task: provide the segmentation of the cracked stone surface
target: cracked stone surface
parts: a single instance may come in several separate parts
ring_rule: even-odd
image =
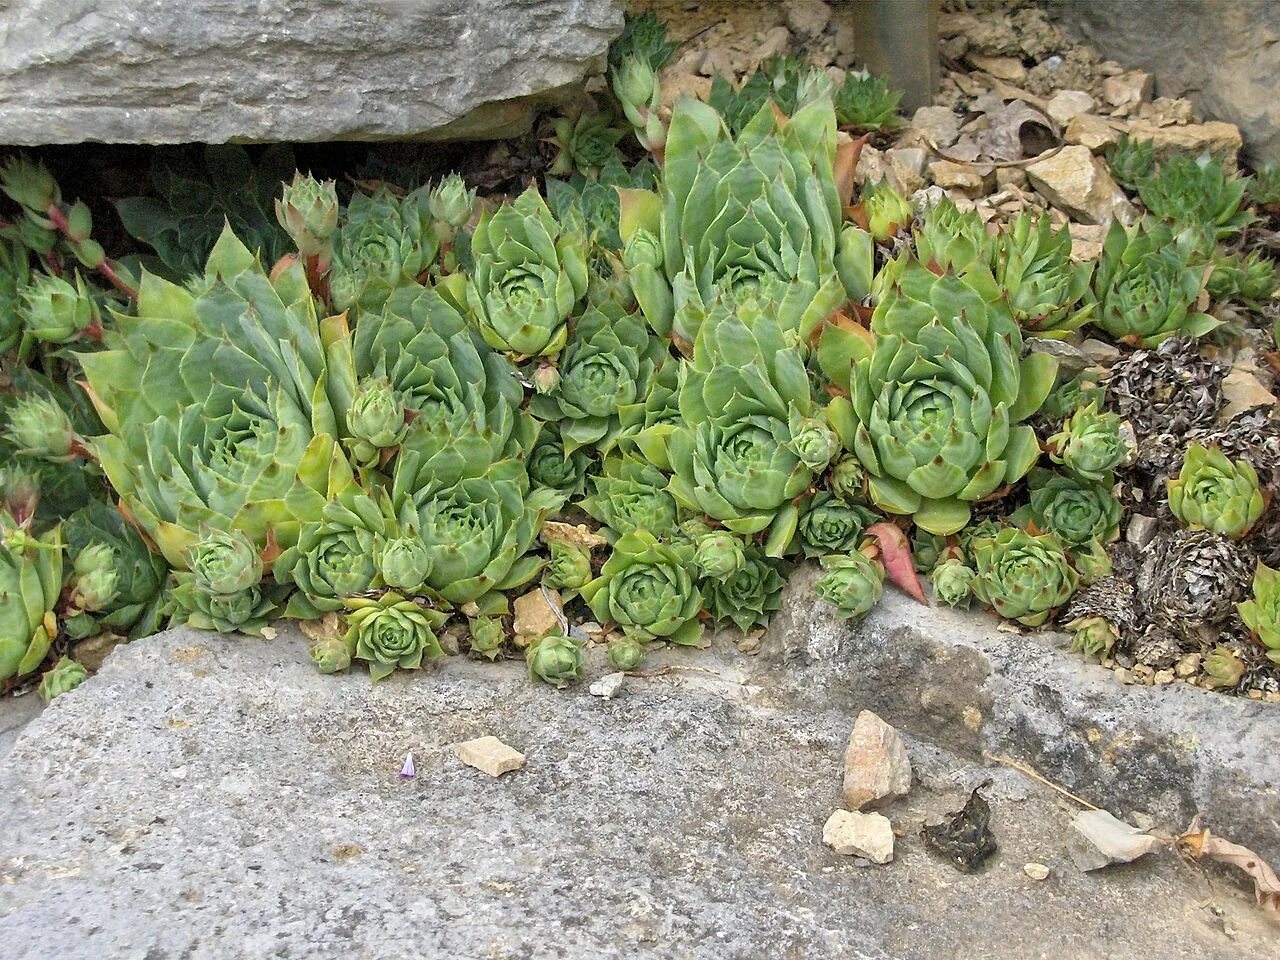
[[[741,958],[1012,958],[1100,956],[1227,958],[1274,955],[1278,932],[1231,875],[1211,867],[1212,884],[1165,853],[1086,877],[1071,867],[1066,851],[1074,805],[1005,766],[979,766],[914,738],[907,741],[919,781],[906,799],[884,809],[899,835],[893,864],[866,868],[822,845],[822,825],[840,803],[842,756],[855,713],[830,698],[823,707],[794,693],[836,665],[784,666],[738,655],[725,637],[708,650],[655,653],[644,671],[678,665],[661,676],[629,679],[622,697],[592,698],[584,682],[562,692],[529,683],[520,662],[491,665],[457,659],[372,686],[366,675],[320,677],[294,628],[273,641],[172,631],[117,649],[97,676],[54,702],[29,725],[0,772],[0,938],[7,960],[270,958]],[[920,824],[961,806],[969,789],[987,778],[1000,848],[983,874],[965,877],[924,849]],[[452,744],[490,733],[527,754],[526,768],[494,780],[457,760]],[[1029,860],[1047,864],[1052,876],[1038,883],[1022,870]],[[409,750],[417,761],[415,780],[396,776]],[[611,669],[599,652],[588,663],[593,680]]]

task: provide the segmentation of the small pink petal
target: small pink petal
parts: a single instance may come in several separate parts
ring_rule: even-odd
[[[876,539],[888,578],[901,589],[922,604],[928,605],[912,562],[910,542],[905,533],[897,526],[888,522],[881,522],[872,525],[866,531],[867,535]]]
[[[404,763],[401,770],[398,775],[402,779],[408,780],[413,779],[416,775],[416,770],[412,753],[411,752],[406,755]]]

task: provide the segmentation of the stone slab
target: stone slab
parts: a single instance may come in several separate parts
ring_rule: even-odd
[[[86,142],[132,143],[241,142],[476,138],[512,136],[526,130],[538,105],[578,86],[586,74],[601,69],[609,41],[622,30],[623,0],[267,0],[252,3],[223,0],[22,0],[0,5],[0,144],[25,145]]]
[[[784,670],[740,656],[724,637],[710,650],[656,654],[645,668],[678,667],[659,677],[628,679],[628,697],[610,701],[589,695],[586,681],[563,691],[530,683],[520,661],[482,665],[454,657],[437,669],[394,676],[374,687],[366,675],[319,676],[296,629],[285,627],[275,642],[173,631],[118,648],[95,677],[50,705],[27,729],[0,771],[0,936],[6,960],[257,960],[561,958],[876,960],[1025,960],[1029,953],[1062,959],[1119,956],[1230,960],[1273,953],[1277,933],[1231,876],[1214,872],[1214,913],[1204,907],[1206,881],[1167,854],[1086,877],[1073,870],[1065,853],[1073,807],[1012,770],[969,764],[919,740],[909,743],[919,782],[906,799],[885,810],[899,833],[893,864],[865,868],[822,845],[823,820],[839,805],[842,755],[852,715],[841,700],[799,698]],[[961,807],[970,788],[987,778],[1000,849],[982,874],[965,877],[922,847],[919,827]],[[526,768],[493,781],[456,761],[451,744],[488,732],[521,746]],[[811,684],[834,663],[795,664],[795,681]],[[1031,859],[1052,867],[1054,879],[1038,884],[1022,872]],[[599,650],[587,664],[592,679],[611,669]],[[411,750],[418,776],[397,776]]]

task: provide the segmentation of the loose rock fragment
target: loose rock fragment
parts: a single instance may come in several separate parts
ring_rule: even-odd
[[[1028,862],[1023,867],[1024,873],[1033,880],[1040,881],[1046,880],[1050,875],[1050,870],[1046,865],[1036,862]]]
[[[1088,872],[1116,863],[1130,862],[1153,851],[1161,845],[1160,840],[1120,820],[1105,810],[1091,810],[1078,813],[1071,824],[1077,834],[1068,847],[1073,861],[1081,871]]]
[[[465,763],[495,778],[509,772],[521,769],[525,761],[524,755],[501,741],[497,737],[490,735],[454,744],[454,750],[458,757]]]
[[[625,682],[626,674],[622,672],[613,672],[601,678],[589,686],[589,694],[608,700],[614,699],[621,691]]]
[[[1061,125],[1065,125],[1071,119],[1079,115],[1089,113],[1094,107],[1094,100],[1087,92],[1076,90],[1063,90],[1054,95],[1048,102],[1045,110],[1052,119]]]
[[[1129,220],[1134,212],[1125,195],[1112,178],[1104,161],[1094,157],[1086,146],[1077,145],[1064,147],[1057,153],[1029,165],[1026,169],[1031,185],[1053,205],[1081,222],[1088,224],[1106,224],[1118,216],[1123,220]]]
[[[830,815],[823,828],[823,842],[838,854],[863,857],[878,865],[892,862],[894,836],[889,819],[878,813],[865,813],[837,810]]]
[[[853,811],[885,802],[907,795],[912,785],[912,767],[906,747],[897,731],[873,712],[864,710],[857,717],[845,752],[844,763],[843,798],[846,805]]]
[[[524,646],[533,640],[560,629],[563,607],[559,591],[536,587],[513,601],[514,617],[514,628],[517,645]]]

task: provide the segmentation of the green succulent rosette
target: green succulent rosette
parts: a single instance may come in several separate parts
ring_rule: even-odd
[[[832,555],[821,558],[820,563],[824,573],[814,586],[816,597],[833,607],[837,619],[858,621],[865,617],[879,601],[883,593],[884,568],[881,564],[858,551],[845,555]]]
[[[192,573],[178,571],[173,574],[173,585],[168,594],[164,610],[170,617],[170,626],[186,625],[193,628],[223,633],[238,632],[259,636],[272,619],[285,613],[281,605],[288,588],[266,583],[229,595],[213,594],[201,589],[195,582]]]
[[[973,595],[974,570],[958,558],[952,557],[943,560],[934,567],[929,574],[936,600],[952,607],[967,607]]]
[[[1055,339],[1063,339],[1086,322],[1096,307],[1096,303],[1081,304],[1090,288],[1093,266],[1091,262],[1073,262],[1071,258],[1071,236],[1066,226],[1055,232],[1047,215],[1036,216],[1024,211],[996,240],[994,261],[996,282],[1006,297],[1015,318],[1024,329],[1034,336]]]
[[[1047,621],[1051,613],[1070,598],[1079,585],[1079,576],[1071,565],[1061,542],[1053,534],[1033,535],[1019,529],[1005,527],[993,535],[975,538],[970,545],[975,573],[972,589],[975,596],[1003,617],[1030,626],[1039,626]]]
[[[1093,294],[1098,304],[1092,321],[1117,340],[1137,346],[1153,347],[1171,336],[1198,338],[1218,327],[1222,321],[1195,309],[1203,283],[1203,269],[1189,265],[1185,255],[1178,247],[1168,227],[1145,220],[1127,230],[1117,221],[1113,223],[1106,237],[1093,282]]]
[[[1243,206],[1248,183],[1246,179],[1228,175],[1222,162],[1207,153],[1197,158],[1184,154],[1176,154],[1159,162],[1154,170],[1137,179],[1136,187],[1143,204],[1151,214],[1170,223],[1211,229],[1218,238],[1226,238],[1239,233],[1254,217]]]
[[[720,624],[732,623],[742,631],[767,626],[781,605],[781,594],[786,582],[780,571],[780,562],[764,556],[760,550],[753,548],[746,552],[742,564],[725,576],[703,577],[702,588],[704,605],[714,621]]]
[[[397,446],[407,431],[406,408],[387,378],[366,378],[357,384],[347,418],[348,431],[351,437],[350,449],[357,462],[367,465],[376,464],[382,450]]]
[[[1121,185],[1131,191],[1136,190],[1140,181],[1146,177],[1154,170],[1156,161],[1153,141],[1132,139],[1125,133],[1116,143],[1107,149],[1106,156],[1113,177]]]
[[[786,53],[772,56],[760,63],[754,73],[735,88],[723,74],[717,74],[706,101],[721,115],[734,134],[741,132],[764,107],[771,106],[789,117],[801,106],[822,95],[830,96],[832,84],[826,74],[797,57]]]
[[[88,671],[84,666],[63,655],[54,666],[43,674],[38,689],[39,695],[47,702],[76,688],[88,678]]]
[[[188,565],[198,588],[208,593],[227,595],[241,592],[255,586],[261,581],[264,570],[261,554],[243,534],[208,528],[192,546]]]
[[[620,307],[610,304],[589,308],[575,323],[559,364],[559,379],[554,388],[533,398],[529,409],[538,419],[557,423],[567,453],[591,445],[604,454],[613,448],[621,431],[619,411],[645,399],[655,374],[668,355],[663,342],[651,335],[641,315],[626,314]]]
[[[1024,423],[1040,407],[1055,382],[1057,361],[1046,354],[1033,353],[1023,358],[1021,334],[1005,307],[988,301],[969,284],[953,276],[937,277],[917,264],[907,264],[878,304],[871,322],[874,344],[856,338],[832,354],[844,357],[844,368],[831,357],[819,361],[837,386],[848,390],[848,396],[836,396],[826,408],[827,418],[866,472],[871,503],[889,513],[913,515],[916,525],[938,535],[954,534],[968,523],[972,504],[1025,476],[1041,452],[1032,427]]]
[[[841,440],[821,416],[803,416],[797,406],[792,406],[788,413],[788,424],[790,439],[790,448],[807,468],[816,474],[825,470],[832,460],[841,450]]]
[[[629,672],[637,669],[644,658],[647,651],[643,641],[633,636],[622,636],[611,640],[608,645],[608,652],[610,660],[614,667],[620,671]]]
[[[693,547],[687,544],[663,543],[642,529],[625,534],[617,540],[598,577],[584,587],[581,594],[600,623],[615,623],[627,634],[643,640],[662,638],[678,644],[696,645],[702,636],[698,613],[702,606],[702,595],[693,576]]]
[[[530,480],[535,488],[547,488],[561,493],[568,497],[578,497],[585,488],[592,462],[586,450],[580,448],[567,452],[560,431],[553,426],[542,429],[528,457],[528,471]]]
[[[1129,457],[1130,447],[1122,431],[1123,420],[1118,414],[1098,411],[1098,403],[1094,401],[1078,409],[1065,420],[1060,430],[1049,439],[1047,445],[1051,459],[1065,467],[1079,479],[1110,486],[1113,471]]]
[[[1237,610],[1244,623],[1267,651],[1267,656],[1272,662],[1280,664],[1280,572],[1259,562],[1255,572],[1250,599],[1237,604]]]
[[[1102,659],[1108,655],[1119,638],[1113,624],[1101,616],[1088,616],[1074,619],[1063,625],[1073,633],[1071,649],[1089,658]]]
[[[1257,521],[1265,510],[1267,502],[1260,487],[1256,471],[1247,460],[1231,461],[1216,447],[1206,447],[1193,442],[1188,448],[1179,475],[1168,481],[1167,487],[1170,511],[1183,525],[1195,529],[1205,529],[1220,535],[1235,538],[1243,536]]]
[[[303,257],[318,257],[327,265],[332,259],[332,237],[337,228],[340,209],[334,180],[320,181],[297,170],[292,181],[284,186],[281,196],[275,202],[275,214],[278,223],[289,235]]]
[[[530,680],[540,680],[561,689],[571,681],[584,676],[584,642],[558,633],[551,633],[540,638],[526,649],[526,661]]]
[[[19,240],[0,239],[0,356],[16,349],[21,341],[24,330],[20,309],[21,297],[31,278],[29,252]]]
[[[78,579],[82,570],[110,574],[112,597],[105,603],[97,604],[92,617],[77,620],[79,638],[104,628],[128,633],[131,638],[156,632],[159,626],[163,589],[168,569],[162,558],[152,553],[139,535],[114,509],[99,501],[91,501],[68,518],[62,528]]]
[[[913,220],[914,212],[910,202],[902,196],[884,179],[873,184],[865,183],[861,196],[861,208],[866,221],[867,231],[876,242],[887,243],[906,228]]]
[[[861,541],[862,535],[867,526],[875,521],[875,515],[865,507],[846,503],[828,492],[821,492],[810,499],[800,516],[797,529],[802,550],[806,557],[815,557],[853,551]]]
[[[346,601],[348,630],[345,645],[354,652],[355,658],[366,661],[373,681],[381,680],[398,669],[418,669],[424,658],[444,655],[435,632],[448,620],[448,615],[389,591],[377,598],[351,598]]]
[[[322,638],[311,645],[310,650],[311,659],[316,665],[320,673],[328,675],[345,671],[351,666],[352,652],[347,643],[344,636]]]
[[[552,121],[552,136],[549,141],[558,151],[547,173],[553,176],[564,176],[575,171],[594,180],[609,161],[618,157],[617,144],[626,131],[612,127],[607,116],[598,112],[584,111],[575,118],[563,116]]]
[[[847,504],[865,505],[868,501],[867,476],[856,457],[846,454],[838,459],[831,469],[828,484],[830,491]]]
[[[833,100],[837,122],[840,127],[864,131],[873,131],[895,126],[898,122],[897,111],[904,92],[890,88],[881,77],[870,74],[858,74],[851,71],[846,73],[842,84],[833,91]]]
[[[563,495],[545,488],[530,491],[523,464],[512,459],[495,463],[483,477],[464,478],[451,486],[432,485],[414,493],[410,501],[416,514],[417,529],[432,559],[426,585],[433,593],[455,606],[478,600],[492,590],[509,590],[527,583],[540,573],[546,561],[528,553],[546,517],[564,503]]]
[[[601,474],[591,479],[592,493],[578,504],[586,513],[603,525],[602,535],[614,542],[621,536],[642,528],[660,539],[668,539],[675,534],[679,516],[677,502],[667,490],[669,479],[661,470],[638,459],[615,455],[604,459]]]
[[[60,277],[38,272],[21,291],[22,298],[19,313],[22,329],[33,339],[53,344],[65,344],[77,340],[84,331],[98,322],[98,311],[82,278],[77,273],[74,284]]]
[[[53,397],[39,393],[32,393],[16,398],[8,410],[3,436],[15,448],[18,454],[57,463],[66,463],[76,458],[83,449],[81,442],[66,411]]]
[[[669,361],[662,364],[656,373],[646,397],[619,409],[619,421],[621,428],[619,439],[619,449],[628,455],[640,457],[661,470],[670,471],[669,438],[682,422],[679,409],[679,379],[683,364]]]
[[[342,351],[347,331],[341,320],[320,322],[301,265],[290,266],[270,280],[256,259],[228,229],[216,244],[203,274],[182,288],[147,273],[142,278],[136,316],[120,314],[104,336],[105,350],[78,355],[97,411],[108,432],[87,442],[129,514],[175,569],[186,569],[190,548],[203,528],[241,532],[261,551],[270,538],[283,548],[296,543],[301,519],[285,502],[305,492],[323,491],[346,396],[339,377],[329,378],[328,354]]]
[[[662,242],[661,266],[672,288],[670,325],[666,322],[667,296],[638,290],[638,298],[656,331],[671,329],[686,343],[695,342],[703,317],[726,297],[730,306],[747,296],[762,301],[783,327],[805,337],[846,298],[834,266],[842,217],[834,173],[836,126],[831,100],[819,96],[784,122],[769,103],[761,106],[735,137],[713,107],[688,97],[676,102],[667,134],[661,194],[623,190],[622,237],[625,243],[641,228]],[[659,258],[650,250],[642,258],[656,265]]]
[[[975,264],[987,267],[994,265],[997,258],[997,241],[975,210],[960,211],[952,199],[945,196],[924,210],[914,234],[917,258],[920,264],[940,272],[950,271],[959,275]]]
[[[543,584],[549,588],[567,591],[578,591],[593,578],[590,551],[570,542],[554,539],[548,542],[549,560],[542,579]]]
[[[567,341],[567,322],[575,306],[586,292],[588,275],[584,236],[577,232],[564,233],[535,187],[530,188],[492,214],[482,215],[471,241],[474,270],[466,289],[466,301],[480,334],[491,347],[521,358],[559,353]]]
[[[747,558],[747,548],[742,538],[728,531],[708,528],[703,532],[697,532],[691,538],[695,548],[694,563],[705,581],[726,578],[744,566]]]
[[[948,554],[949,538],[930,533],[916,526],[911,532],[910,545],[912,566],[917,573],[928,573]]]
[[[0,605],[0,682],[33,673],[40,665],[59,631],[55,612],[63,582],[63,541],[60,527],[55,527],[38,537],[33,537],[4,514],[0,514],[0,595],[7,600]]]
[[[494,462],[519,456],[530,449],[537,434],[532,419],[518,410],[524,396],[513,364],[484,343],[456,309],[434,289],[401,288],[388,301],[379,317],[358,325],[352,344],[352,366],[357,377],[387,381],[402,405],[407,422],[392,469],[395,488],[408,494],[429,484],[452,484],[463,478],[483,475]],[[354,393],[357,380],[351,379],[347,388]]]
[[[429,208],[429,191],[424,186],[400,198],[385,186],[371,194],[355,193],[333,238],[334,250],[329,282],[332,303],[336,310],[357,309],[361,312],[378,312],[397,287],[414,284],[435,262],[440,246]]]
[[[1037,468],[1031,473],[1029,481],[1030,503],[1012,514],[1013,522],[1025,528],[1032,522],[1038,530],[1053,533],[1071,548],[1084,547],[1091,542],[1110,543],[1118,538],[1123,507],[1106,485]]]
[[[500,656],[507,637],[506,632],[500,619],[496,617],[479,617],[468,620],[470,651],[492,661]]]
[[[1218,302],[1235,299],[1254,309],[1259,308],[1280,286],[1275,264],[1263,251],[1255,249],[1244,255],[1238,254],[1216,257],[1213,261],[1213,269],[1207,282],[1207,289],[1212,299]]]
[[[464,226],[471,219],[477,192],[468,189],[462,177],[455,172],[445,177],[431,190],[428,200],[429,211],[438,224],[444,224],[456,230]]]
[[[421,591],[431,571],[432,558],[429,550],[411,522],[403,528],[398,536],[390,536],[384,541],[377,564],[382,583],[393,589],[406,594],[415,594]]]
[[[1220,690],[1233,689],[1239,685],[1245,674],[1245,665],[1235,651],[1226,646],[1216,646],[1206,654],[1203,661],[1204,679],[1200,682],[1208,689]]]

